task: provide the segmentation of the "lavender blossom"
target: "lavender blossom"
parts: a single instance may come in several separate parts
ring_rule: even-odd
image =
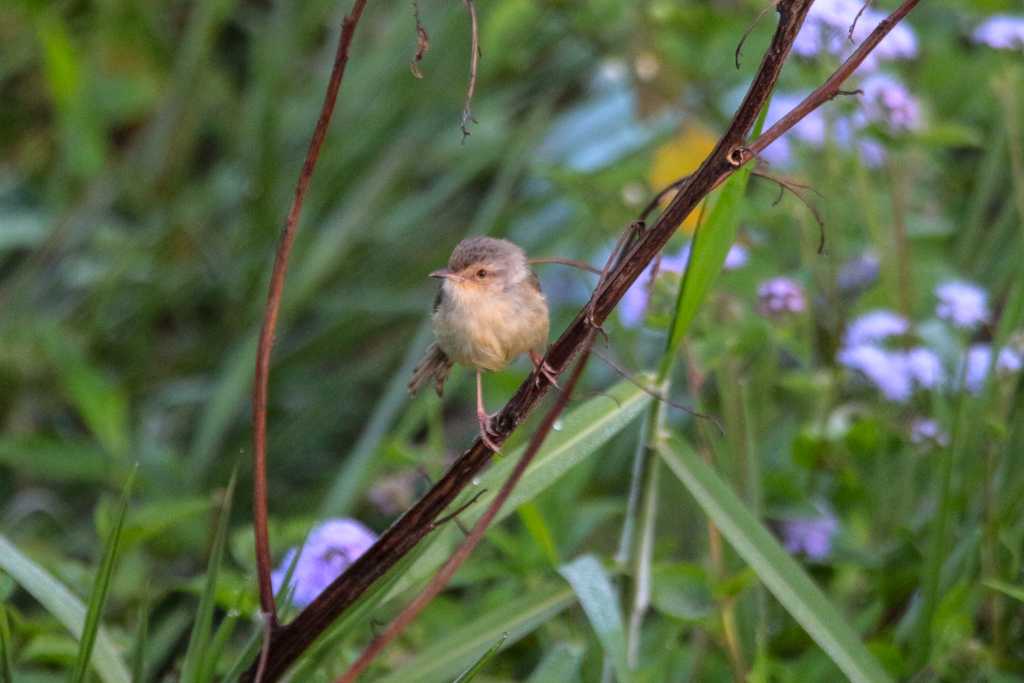
[[[916,347],[905,354],[905,359],[907,370],[913,382],[918,386],[925,389],[933,389],[938,387],[945,381],[945,373],[940,357],[933,351],[923,347]]]
[[[861,100],[862,108],[856,120],[858,124],[878,123],[893,133],[897,133],[916,130],[920,128],[922,124],[919,102],[900,81],[886,74],[878,73],[867,77],[860,86],[863,93]]]
[[[992,360],[992,349],[990,344],[973,344],[968,350],[966,357],[966,368],[963,373],[965,386],[972,393],[979,393],[984,386]],[[995,369],[998,376],[1007,376],[1019,372],[1024,365],[1024,357],[1017,351],[1011,348],[1002,348],[997,356],[995,363]]]
[[[791,554],[803,553],[810,559],[816,561],[823,561],[831,552],[833,539],[839,528],[838,520],[829,512],[816,517],[793,518],[781,521],[780,528],[784,546]]]
[[[850,369],[862,373],[888,400],[900,403],[907,402],[913,393],[913,377],[910,373],[905,355],[868,344],[863,344],[856,346],[844,348],[837,354],[837,362]]]
[[[992,15],[979,25],[972,34],[972,39],[977,43],[983,44],[996,49],[1024,49],[1024,16],[1004,15]]]
[[[909,322],[902,316],[887,309],[877,309],[864,314],[848,324],[844,338],[844,347],[854,347],[879,342],[894,336],[905,335],[909,329]]]
[[[321,523],[311,531],[297,561],[295,556],[299,549],[293,547],[287,551],[279,567],[272,574],[272,585],[275,592],[280,591],[289,567],[295,562],[291,585],[295,588],[292,600],[296,606],[303,607],[309,604],[353,562],[365,552],[376,540],[376,535],[361,523],[350,519],[331,519]]]
[[[910,429],[910,439],[913,444],[919,445],[931,443],[943,447],[949,445],[949,436],[934,419],[926,418],[916,418],[911,422]]]
[[[772,278],[761,283],[758,288],[758,308],[760,313],[768,317],[800,313],[806,310],[806,298],[802,285],[797,281],[791,278],[781,276]]]
[[[885,17],[883,13],[870,9],[863,11],[853,31],[853,45],[848,38],[849,29],[863,6],[862,0],[819,0],[811,6],[804,24],[793,46],[793,52],[804,57],[827,55],[845,58],[869,35]],[[874,69],[880,61],[913,58],[918,52],[916,34],[907,26],[901,22],[886,36],[864,63],[865,68]]]
[[[971,283],[962,281],[949,281],[939,285],[935,291],[938,302],[936,309],[936,315],[941,319],[945,320],[962,329],[971,329],[987,321],[989,317],[987,294],[983,289]]]

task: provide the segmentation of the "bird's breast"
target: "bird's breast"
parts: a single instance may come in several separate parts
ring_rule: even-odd
[[[433,317],[433,327],[440,347],[456,362],[480,369],[494,371],[502,369],[517,356],[531,350],[543,350],[547,342],[549,322],[546,301],[541,293],[525,285],[512,291],[495,293],[484,291],[455,292],[444,296]]]

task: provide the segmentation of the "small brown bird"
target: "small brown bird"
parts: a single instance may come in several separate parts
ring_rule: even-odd
[[[537,277],[529,267],[526,255],[520,247],[506,240],[487,237],[471,237],[460,242],[453,251],[447,267],[430,273],[430,277],[443,279],[433,306],[432,325],[436,339],[414,370],[407,389],[413,394],[431,377],[439,397],[453,363],[475,368],[477,385],[477,415],[483,442],[493,450],[498,451],[491,426],[492,416],[486,412],[483,401],[481,372],[501,370],[522,353],[527,353],[540,374],[556,387],[556,375],[543,359],[549,332],[548,307]]]

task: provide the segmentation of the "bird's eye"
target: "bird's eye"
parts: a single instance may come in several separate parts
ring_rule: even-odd
[[[485,269],[481,269],[476,272],[477,277],[482,279],[486,277],[487,276],[487,272]]]

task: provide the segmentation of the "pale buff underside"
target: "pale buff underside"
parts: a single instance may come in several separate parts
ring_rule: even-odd
[[[470,285],[446,287],[446,295],[433,315],[432,322],[438,345],[453,361],[466,366],[489,371],[501,370],[518,356],[531,350],[544,353],[547,343],[549,330],[548,311],[544,296],[528,283],[524,282],[510,291],[493,292]]]

